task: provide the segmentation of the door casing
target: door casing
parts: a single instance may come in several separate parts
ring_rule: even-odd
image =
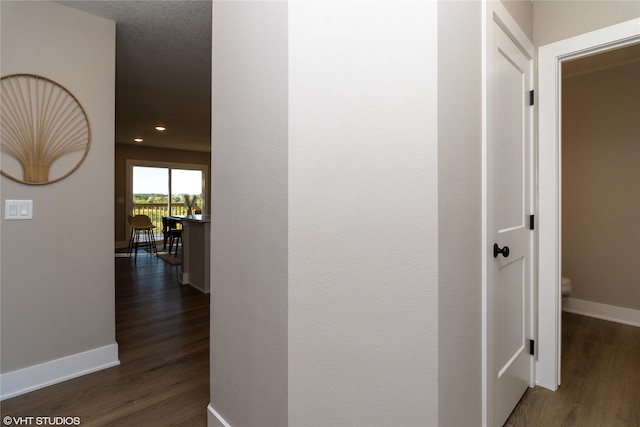
[[[538,249],[538,354],[536,368],[536,384],[555,391],[561,383],[561,287],[561,160],[561,66],[563,61],[578,58],[640,42],[640,18],[638,18],[539,47],[538,52],[538,97],[539,101],[538,112],[539,123],[538,164],[538,216],[539,220]]]

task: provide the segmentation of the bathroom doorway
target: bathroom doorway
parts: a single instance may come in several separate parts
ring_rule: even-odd
[[[561,273],[574,283],[571,295],[562,305],[563,311],[624,323],[640,324],[640,266],[637,261],[640,257],[640,167],[640,78],[640,42],[596,54],[562,62],[561,147],[561,240],[562,254]]]
[[[561,254],[561,136],[559,131],[561,122],[561,90],[562,83],[560,71],[563,65],[569,61],[640,43],[640,18],[539,47],[539,90],[541,94],[539,98],[539,178],[538,209],[540,220],[539,242],[538,295],[538,349],[537,376],[538,384],[551,390],[556,390],[560,383],[561,329],[561,315],[560,282],[562,273]]]

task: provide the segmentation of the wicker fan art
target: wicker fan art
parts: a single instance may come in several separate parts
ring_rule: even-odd
[[[22,167],[22,179],[7,172],[3,163],[2,174],[16,181],[28,184],[46,184],[58,181],[68,176],[76,170],[84,160],[89,150],[91,135],[89,122],[86,113],[76,98],[66,88],[45,77],[29,74],[13,74],[2,77],[0,110],[1,131],[0,136],[2,153],[12,157]],[[73,152],[81,156],[75,165],[63,171],[61,176],[50,179],[50,170],[54,162]]]

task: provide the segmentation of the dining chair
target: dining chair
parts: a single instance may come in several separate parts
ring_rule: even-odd
[[[163,231],[164,241],[163,250],[166,250],[167,242],[168,240],[169,244],[169,248],[168,253],[170,254],[172,251],[175,242],[175,256],[177,257],[178,250],[179,244],[182,240],[182,229],[177,228],[179,223],[177,220],[167,217],[162,218],[163,227]]]

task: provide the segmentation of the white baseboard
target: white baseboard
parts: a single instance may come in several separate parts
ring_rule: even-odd
[[[232,427],[224,419],[211,405],[211,402],[207,407],[207,423],[208,427]]]
[[[621,307],[604,304],[572,298],[570,298],[563,303],[562,310],[568,312],[587,316],[614,322],[640,327],[640,310],[637,310]]]
[[[4,400],[77,377],[111,367],[119,365],[118,352],[118,343],[113,344],[53,360],[37,365],[2,374],[0,374],[0,400]]]

